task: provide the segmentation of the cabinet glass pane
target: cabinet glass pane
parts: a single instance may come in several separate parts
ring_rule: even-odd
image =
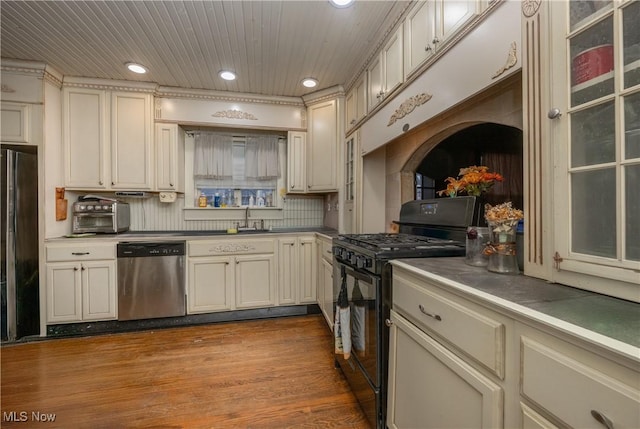
[[[572,173],[572,229],[571,233],[572,241],[572,252],[605,257],[616,258],[616,213],[615,174],[615,168],[610,168],[595,171]]]
[[[608,102],[575,113],[571,115],[571,167],[577,167],[598,164],[615,161],[615,111],[613,102]]]
[[[626,97],[624,100],[625,114],[625,159],[640,158],[640,92]]]
[[[640,193],[638,189],[640,182],[640,165],[625,166],[626,199],[625,203],[626,211],[625,215],[626,219],[625,227],[626,247],[625,252],[627,260],[631,260],[640,261]]]
[[[570,20],[571,30],[573,30],[587,21],[591,18],[598,12],[610,8],[611,4],[611,1],[572,0],[570,3]]]
[[[613,19],[610,15],[608,18],[598,22],[570,39],[571,100],[572,106],[578,105],[614,93],[614,59],[613,36]]]
[[[624,83],[625,89],[640,83],[640,2],[635,1],[623,10],[624,70]]]

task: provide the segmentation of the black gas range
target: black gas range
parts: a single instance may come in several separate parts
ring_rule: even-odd
[[[391,309],[392,285],[392,267],[389,261],[402,258],[448,257],[465,255],[465,240],[467,227],[473,223],[474,215],[478,208],[475,196],[411,201],[402,206],[399,219],[396,223],[399,229],[399,233],[343,234],[333,239],[334,273],[333,295],[336,314],[341,313],[338,308],[340,293],[347,296],[349,319],[336,326],[348,325],[350,353],[336,353],[335,362],[342,371],[373,428],[385,429],[387,389],[389,328],[386,324]],[[343,330],[340,326],[335,331],[342,342]],[[341,305],[345,309],[344,298]]]

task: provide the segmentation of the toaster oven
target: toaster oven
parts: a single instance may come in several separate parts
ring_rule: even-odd
[[[78,201],[73,204],[73,233],[116,233],[128,231],[130,224],[130,209],[128,203],[110,200],[88,200]]]

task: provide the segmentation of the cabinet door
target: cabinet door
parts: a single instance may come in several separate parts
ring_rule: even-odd
[[[477,0],[436,0],[435,5],[436,33],[437,40],[435,47],[437,49],[438,44],[451,37],[460,29],[477,13],[480,2]]]
[[[152,110],[151,95],[126,92],[113,92],[111,96],[111,187],[115,189],[133,189],[148,190],[152,189],[152,126]]]
[[[394,90],[403,82],[404,75],[403,60],[403,27],[401,26],[395,33],[383,49],[382,53],[383,63],[383,77],[384,81],[383,85],[384,97],[388,96]]]
[[[337,104],[336,100],[332,100],[309,107],[309,142],[307,162],[307,187],[310,192],[315,192],[337,191],[337,127],[338,123],[337,112]]]
[[[368,110],[369,112],[375,108],[383,99],[383,85],[382,74],[383,68],[381,58],[381,56],[377,56],[371,63],[367,72],[368,89],[367,93],[368,103]]]
[[[365,117],[367,113],[367,94],[366,75],[363,75],[360,79],[355,86],[355,94],[356,98],[355,107],[355,117],[356,121],[358,121]]]
[[[299,270],[298,291],[299,303],[311,303],[316,302],[316,288],[317,270],[315,237],[300,237],[298,240],[299,244],[298,253],[298,264]]]
[[[98,90],[71,88],[65,87],[63,91],[63,140],[65,151],[65,183],[67,188],[94,189],[104,189],[108,188],[107,177],[107,146],[109,138],[107,99],[105,91]]]
[[[6,102],[2,102],[1,107],[1,111],[0,124],[2,124],[0,131],[1,134],[0,139],[2,142],[23,143],[29,143],[30,117],[30,105]]]
[[[236,307],[241,308],[262,307],[273,306],[275,302],[275,264],[273,255],[247,255],[247,256],[235,256],[236,298]]]
[[[287,189],[289,193],[303,193],[307,191],[306,180],[306,132],[289,132],[287,145],[288,149],[287,168],[287,180],[288,184]]]
[[[184,135],[177,124],[156,124],[155,130],[156,154],[155,170],[156,172],[156,189],[160,191],[167,191],[184,192]]]
[[[346,113],[345,120],[345,126],[346,130],[350,130],[356,123],[356,108],[357,98],[356,89],[354,88],[346,95],[345,102],[345,107]]]
[[[235,285],[235,273],[234,266],[235,262],[232,257],[199,257],[195,258],[189,258],[188,267],[188,285],[187,304],[189,314],[210,312],[228,310],[234,309]]]
[[[428,59],[434,52],[432,42],[435,36],[434,19],[434,5],[433,1],[424,1],[417,4],[407,17],[404,24],[405,32],[404,44],[405,52],[405,76],[409,76],[414,70]]]
[[[298,283],[298,272],[299,264],[297,263],[298,257],[298,252],[297,239],[294,237],[279,239],[279,251],[278,255],[279,265],[278,294],[278,305],[295,304],[297,300],[296,292]]]
[[[332,264],[323,258],[321,262],[322,278],[322,296],[318,298],[323,301],[321,307],[325,318],[331,330],[333,330],[334,320],[333,278],[333,268]]]
[[[63,262],[59,263],[50,263],[46,265],[47,323],[77,322],[82,320],[82,297],[80,264],[73,262]]]
[[[116,261],[85,261],[81,263],[82,293],[82,314],[83,320],[101,320],[114,319],[118,316],[116,310],[117,306],[116,301],[117,297],[116,284]]]
[[[391,315],[392,325],[390,335],[389,362],[389,382],[387,426],[392,429],[431,428],[453,427],[458,428],[502,428],[503,404],[503,395],[501,387],[491,381],[439,343],[393,311]]]

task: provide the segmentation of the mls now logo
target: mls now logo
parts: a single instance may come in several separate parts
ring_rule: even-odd
[[[53,422],[56,418],[56,414],[47,413],[43,413],[38,411],[34,411],[30,413],[26,411],[12,411],[8,412],[2,412],[2,420],[6,422],[24,422],[28,421],[43,422]]]

